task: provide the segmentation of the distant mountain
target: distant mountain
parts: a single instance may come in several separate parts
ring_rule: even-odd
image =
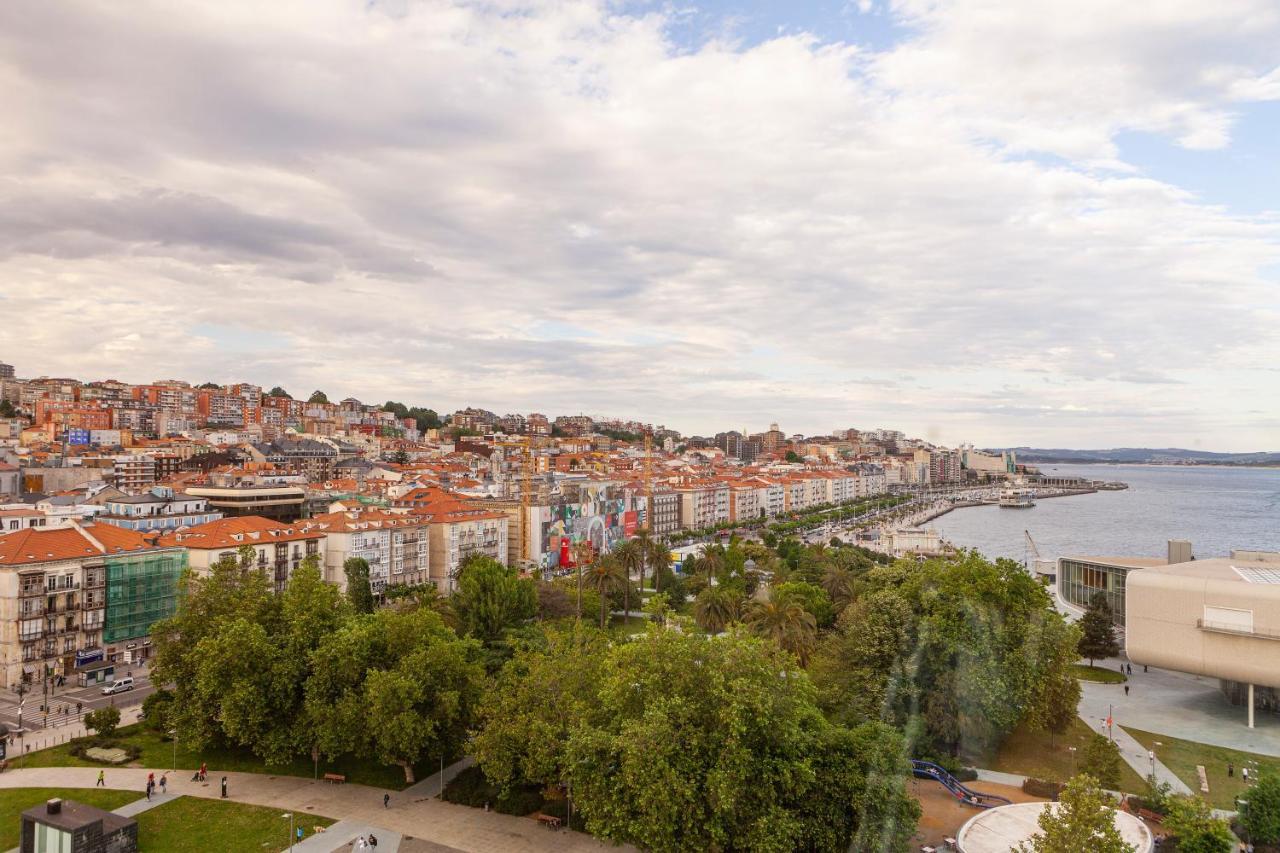
[[[1030,463],[1114,463],[1147,464],[1206,464],[1251,466],[1280,465],[1280,452],[1224,453],[1174,448],[1157,449],[1147,448],[1122,448],[1087,450],[1018,447],[1012,449],[1016,452],[1018,461]]]

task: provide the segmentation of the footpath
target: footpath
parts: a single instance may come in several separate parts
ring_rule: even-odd
[[[454,850],[475,853],[581,853],[588,851],[635,851],[633,847],[607,845],[579,831],[548,829],[529,819],[448,803],[434,797],[440,775],[434,775],[401,792],[354,784],[335,784],[303,778],[239,772],[223,773],[212,767],[205,783],[191,781],[184,773],[174,773],[165,768],[121,768],[105,770],[105,787],[144,793],[148,773],[169,772],[168,794],[124,807],[138,813],[181,795],[219,799],[221,777],[227,776],[229,800],[292,812],[309,837],[296,850],[324,853],[349,850],[354,837],[374,831],[379,840],[378,851],[404,850],[408,853],[447,853]],[[0,788],[50,787],[55,788],[94,788],[99,770],[91,767],[20,768],[0,773]],[[331,818],[337,822],[319,834],[306,821],[308,813]],[[445,782],[466,766],[465,760],[445,769]],[[383,793],[391,793],[389,807],[383,808]]]

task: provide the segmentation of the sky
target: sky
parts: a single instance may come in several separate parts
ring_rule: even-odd
[[[1182,0],[1121,4],[1106,0],[882,0],[698,3],[487,0],[277,0],[271,3],[16,1],[0,5],[0,357],[27,376],[240,382],[414,405],[637,418],[695,434],[778,425],[789,433],[889,427],[945,444],[1060,447],[1171,446],[1233,451],[1280,450],[1280,4],[1272,0]]]

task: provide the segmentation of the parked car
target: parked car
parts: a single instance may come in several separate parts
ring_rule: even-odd
[[[134,679],[130,676],[126,676],[115,680],[110,686],[103,687],[101,691],[102,695],[112,695],[134,689]]]

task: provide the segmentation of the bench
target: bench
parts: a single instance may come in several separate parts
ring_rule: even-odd
[[[542,813],[538,813],[534,816],[537,822],[553,829],[559,829],[561,822],[560,818],[553,815],[549,815]]]
[[[1200,789],[1202,793],[1208,794],[1210,790],[1205,767],[1202,765],[1197,765],[1196,768],[1200,784]]]
[[[331,773],[326,773],[323,777],[324,781],[336,784],[345,783],[347,777],[343,774]]]

